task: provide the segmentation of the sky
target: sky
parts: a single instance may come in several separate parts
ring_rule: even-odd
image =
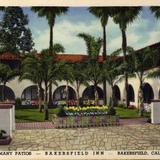
[[[76,36],[79,33],[88,33],[94,36],[98,37],[102,37],[102,28],[99,19],[98,19],[90,13],[88,12],[87,7],[70,7],[67,13],[56,18],[53,34],[53,39],[54,43],[61,43],[65,49],[65,53],[72,54],[86,54],[86,48],[84,40]],[[158,21],[150,11],[148,7],[144,7],[137,19],[133,23],[128,26],[127,31],[127,39],[128,45],[133,47],[135,49],[139,49],[151,44],[155,43],[160,41],[160,18]],[[38,17],[36,13],[32,12],[28,6],[23,8],[24,13],[28,15],[29,21],[29,28],[31,29],[33,38],[35,45],[35,49],[39,52],[44,49],[49,47],[49,28],[47,20],[43,17]],[[107,53],[109,54],[121,47],[122,39],[120,30],[118,25],[114,23],[110,17],[106,30],[107,30]]]

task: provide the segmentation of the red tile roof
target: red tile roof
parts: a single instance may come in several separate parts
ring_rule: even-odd
[[[86,60],[88,56],[86,55],[80,54],[82,55],[78,54],[57,54],[56,56],[56,60],[58,61],[62,61],[77,62]],[[20,56],[19,56],[16,54],[10,52],[6,52],[1,54],[0,55],[0,60],[19,60],[21,59]],[[160,42],[153,44],[149,46],[146,46],[152,48],[156,48],[160,47]],[[114,60],[121,59],[124,57],[122,56],[118,56],[114,58]],[[101,56],[99,56],[99,62],[103,62],[103,57]],[[147,48],[145,47],[143,48],[142,48],[138,50],[137,51],[137,52],[141,52],[144,48]],[[41,54],[37,54],[38,56]]]
[[[16,54],[9,52],[4,52],[6,53],[1,53],[0,56],[0,60],[20,60],[20,57]]]
[[[78,62],[82,61],[87,60],[88,56],[86,55],[74,54],[76,55],[72,54],[57,54],[55,58],[57,62],[58,61],[65,61],[74,62]],[[101,56],[100,55],[98,61],[101,62],[103,61],[103,57]]]

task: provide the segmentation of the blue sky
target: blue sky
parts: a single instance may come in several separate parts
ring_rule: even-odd
[[[86,7],[70,7],[67,14],[57,17],[54,29],[54,43],[61,43],[65,48],[65,52],[71,54],[86,54],[86,49],[85,44],[83,40],[77,37],[77,33],[83,32],[91,34],[97,37],[102,37],[102,29],[99,20],[89,13]],[[127,35],[128,45],[132,46],[133,48],[138,49],[157,42],[160,41],[160,20],[158,20],[153,16],[148,7],[144,7],[138,18],[133,23],[129,25],[127,31]],[[49,44],[49,29],[48,24],[45,18],[41,18],[31,11],[30,8],[26,7],[27,8],[23,8],[25,14],[28,14],[29,20],[29,26],[32,32],[36,50],[40,51],[41,49],[48,48]],[[107,50],[108,54],[112,52],[121,47],[121,33],[119,27],[113,22],[110,17],[107,27]]]

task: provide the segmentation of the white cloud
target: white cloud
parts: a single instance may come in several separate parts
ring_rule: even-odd
[[[60,43],[65,47],[66,51],[66,53],[81,54],[86,54],[86,47],[84,41],[78,37],[77,38],[77,34],[83,32],[91,34],[95,36],[102,36],[102,28],[99,21],[96,19],[91,21],[85,22],[80,22],[76,23],[65,19],[55,24],[53,36],[53,39],[54,43]],[[150,19],[141,19],[140,17],[133,22],[135,23],[130,24],[127,29],[127,39],[128,45],[132,46],[133,48],[138,49],[154,43],[160,41],[160,21],[155,21],[155,24],[153,24],[153,28],[149,28],[150,26]],[[122,42],[121,33],[118,25],[114,23],[112,19],[109,19],[107,27],[107,47],[108,53],[110,53],[121,47]],[[34,28],[33,29],[32,27],[35,44],[35,48],[39,51],[44,48],[48,48],[49,44],[49,27],[42,31]]]
[[[67,53],[86,53],[86,50],[84,41],[78,37],[77,38],[77,34],[83,32],[95,35],[97,35],[98,32],[100,37],[101,26],[96,20],[91,22],[90,25],[80,22],[81,23],[75,23],[65,20],[63,20],[55,25],[54,30],[53,37],[54,43],[61,43],[65,48]],[[34,37],[35,44],[35,48],[39,51],[44,48],[47,48],[49,45],[49,28],[46,29],[46,30],[39,32],[41,31],[37,31],[38,34],[39,35]]]

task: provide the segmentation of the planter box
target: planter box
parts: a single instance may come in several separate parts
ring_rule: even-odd
[[[10,136],[5,137],[4,139],[0,139],[0,145],[9,145],[11,141],[12,140]]]
[[[110,115],[97,115],[87,116],[83,115],[79,116],[69,116],[61,117],[57,117],[54,115],[52,119],[53,122],[55,127],[58,128],[69,128],[86,127],[102,126],[115,125],[119,125],[119,116],[117,115],[114,116]]]

